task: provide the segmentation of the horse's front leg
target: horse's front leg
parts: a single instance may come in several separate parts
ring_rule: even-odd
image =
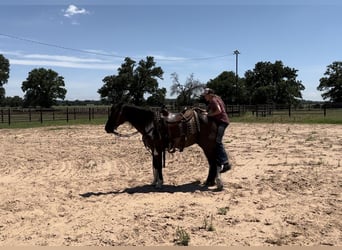
[[[162,151],[160,151],[155,149],[154,148],[152,158],[153,156],[153,180],[152,185],[153,185],[157,188],[161,188],[163,184],[162,165]]]

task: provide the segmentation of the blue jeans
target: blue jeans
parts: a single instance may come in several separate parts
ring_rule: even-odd
[[[228,157],[222,141],[224,134],[225,130],[228,126],[228,124],[224,123],[218,123],[217,126],[219,127],[217,127],[216,146],[216,154],[217,164],[222,165],[225,163],[228,163]]]

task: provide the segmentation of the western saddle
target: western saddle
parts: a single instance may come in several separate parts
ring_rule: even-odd
[[[196,107],[188,108],[179,113],[175,113],[169,112],[164,106],[161,110],[160,114],[162,130],[165,134],[164,137],[166,141],[167,145],[167,149],[169,153],[174,153],[178,149],[181,153],[185,146],[187,139],[192,136],[196,136],[196,134],[200,132],[200,124],[198,115],[198,111],[201,115],[204,111],[204,110]]]

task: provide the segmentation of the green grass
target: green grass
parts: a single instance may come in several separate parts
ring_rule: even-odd
[[[176,232],[175,244],[179,246],[188,246],[189,244],[190,239],[190,235],[182,228],[181,227],[177,227]]]
[[[326,116],[324,117],[323,113],[309,113],[305,114],[293,111],[291,114],[291,117],[289,117],[288,113],[284,111],[283,113],[278,112],[277,115],[268,116],[264,117],[258,116],[260,117],[253,116],[251,112],[247,112],[247,113],[239,117],[232,117],[229,119],[233,122],[259,123],[292,123],[315,124],[342,124],[342,109],[337,109],[335,110],[327,110]]]

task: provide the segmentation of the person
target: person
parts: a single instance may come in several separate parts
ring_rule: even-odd
[[[213,90],[209,88],[205,88],[203,94],[204,98],[207,103],[207,109],[208,115],[207,113],[208,118],[214,120],[217,124],[216,147],[217,161],[218,167],[221,167],[220,173],[228,172],[231,168],[231,165],[229,161],[228,156],[224,147],[222,141],[225,131],[229,124],[229,118],[225,108],[225,105],[222,99],[217,95],[215,95]]]

